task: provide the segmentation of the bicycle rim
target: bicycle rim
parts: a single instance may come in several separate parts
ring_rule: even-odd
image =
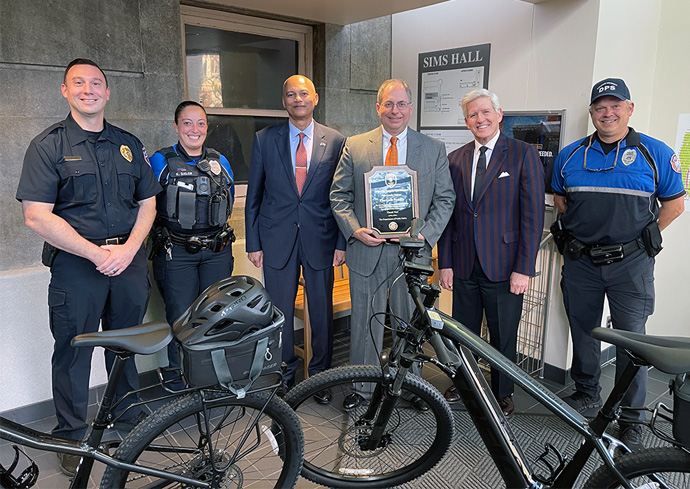
[[[222,472],[220,487],[229,489],[250,488],[294,488],[301,467],[302,439],[298,420],[290,408],[281,399],[273,399],[266,405],[267,395],[249,395],[243,399],[217,394],[213,397],[224,397],[215,401],[205,413],[199,392],[177,399],[156,411],[127,436],[113,456],[121,460],[173,473],[209,483],[214,477],[214,466]],[[109,467],[103,477],[101,488],[186,487],[180,484],[135,473],[128,473]]]
[[[414,479],[432,468],[445,454],[452,440],[454,425],[451,410],[438,391],[426,381],[411,375],[406,378],[402,388],[402,397],[389,419],[381,444],[371,450],[363,446],[371,434],[371,426],[360,423],[368,407],[368,402],[348,411],[343,408],[343,399],[354,391],[353,386],[357,384],[357,390],[365,394],[381,381],[380,368],[365,366],[347,366],[326,371],[310,378],[289,392],[286,398],[299,417],[305,437],[305,460],[302,475],[312,481],[332,487],[361,487],[374,488],[395,486]],[[331,389],[333,398],[329,405],[319,404],[312,396],[323,389]],[[426,412],[417,411],[407,400],[411,396],[419,396],[429,408]]]

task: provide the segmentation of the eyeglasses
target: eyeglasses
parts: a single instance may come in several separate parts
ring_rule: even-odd
[[[621,142],[624,141],[628,134],[627,131],[624,137],[618,141],[616,148],[616,153],[612,165],[605,168],[587,168],[587,151],[591,147],[593,143],[595,138],[591,136],[588,144],[585,150],[583,160],[583,169],[592,172],[599,172],[613,170],[616,166],[617,160],[619,155],[620,147]]]
[[[405,101],[401,101],[396,103],[391,102],[387,102],[381,105],[387,110],[391,110],[395,106],[400,110],[404,110],[411,106],[413,104]]]

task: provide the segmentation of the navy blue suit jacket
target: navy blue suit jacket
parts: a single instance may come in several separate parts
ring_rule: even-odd
[[[339,230],[330,208],[329,191],[345,139],[339,132],[314,122],[314,136],[311,159],[305,184],[300,197],[297,190],[291,156],[288,121],[265,128],[257,132],[254,139],[245,208],[246,252],[263,251],[264,264],[279,270],[286,265],[299,234],[309,264],[313,269],[321,270],[332,266],[335,249],[345,250],[345,240]]]
[[[536,149],[528,144],[501,134],[494,148],[480,192],[476,206],[472,205],[471,190],[471,178],[475,141],[471,142],[449,154],[450,170],[457,198],[453,214],[439,242],[439,268],[453,268],[453,278],[465,280],[470,277],[476,255],[490,281],[504,281],[509,279],[512,272],[533,276],[535,272],[535,262],[543,230],[544,216],[544,170]]]

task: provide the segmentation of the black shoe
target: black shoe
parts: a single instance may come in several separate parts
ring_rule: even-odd
[[[569,396],[562,398],[563,401],[583,416],[589,418],[595,418],[602,405],[601,399],[599,395],[595,396],[591,396],[581,391],[577,391]]]
[[[459,394],[455,386],[451,385],[445,392],[444,395],[445,400],[450,403],[455,403],[460,401],[461,399]]]
[[[362,396],[356,393],[350,393],[343,401],[343,408],[347,411],[351,410],[361,405],[366,400]]]
[[[512,415],[515,409],[513,400],[512,395],[498,399],[498,403],[505,417]]]
[[[642,442],[642,427],[636,424],[630,425],[621,425],[619,435],[619,439],[629,448],[631,452],[637,452],[643,450],[645,448]]]
[[[418,396],[413,396],[409,401],[416,410],[420,412],[425,412],[429,410],[429,405]]]
[[[119,419],[113,423],[113,428],[120,431],[127,432],[131,431],[134,427],[147,418],[148,415],[145,412],[141,411],[135,416],[126,418],[127,419]]]
[[[71,477],[75,477],[77,467],[80,461],[80,456],[62,453],[57,454],[59,462],[60,470],[65,476]]]
[[[294,378],[286,380],[284,379],[282,383],[278,388],[277,394],[279,398],[280,397],[283,398],[292,387],[294,387],[295,382]]]
[[[320,404],[325,405],[330,404],[331,401],[333,396],[332,397],[332,393],[329,389],[325,389],[316,393],[313,397],[316,402]]]

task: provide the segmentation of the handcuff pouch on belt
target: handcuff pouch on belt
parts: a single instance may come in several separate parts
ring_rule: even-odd
[[[587,247],[587,245],[579,240],[571,236],[567,236],[565,244],[565,251],[571,259],[575,261],[580,259],[583,254],[585,254]]]
[[[647,254],[651,257],[655,257],[662,249],[662,238],[657,219],[653,221],[643,229],[641,237]]]

